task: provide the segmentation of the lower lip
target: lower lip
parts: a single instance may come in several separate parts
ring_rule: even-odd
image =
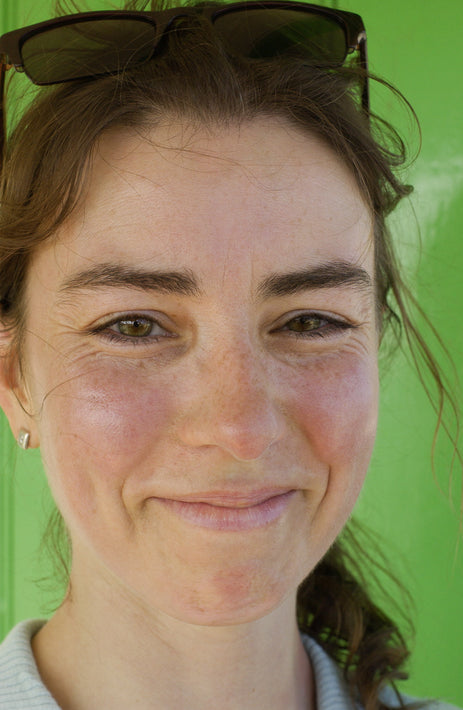
[[[222,531],[236,532],[249,530],[265,526],[275,521],[284,513],[296,491],[292,490],[283,494],[274,496],[257,504],[246,507],[235,507],[221,506],[200,502],[189,502],[167,499],[156,499],[184,520],[199,527]]]

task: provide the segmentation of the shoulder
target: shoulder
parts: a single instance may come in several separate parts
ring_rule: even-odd
[[[317,699],[317,710],[363,710],[363,706],[353,702],[349,694],[339,666],[322,648],[319,644],[303,633],[302,640],[312,664],[315,680]],[[380,696],[383,703],[392,709],[397,709],[403,707],[413,710],[461,710],[455,706],[441,701],[414,698],[401,694],[399,699],[393,689],[389,687],[382,691]]]
[[[45,622],[40,620],[31,620],[19,623],[8,635],[0,645],[0,707],[4,710],[23,710],[27,707],[33,710],[60,710],[58,706],[51,695],[43,684],[40,677],[31,648],[31,638]]]

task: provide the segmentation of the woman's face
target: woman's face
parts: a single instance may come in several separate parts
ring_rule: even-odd
[[[125,132],[109,134],[100,143],[83,204],[60,230],[56,240],[38,250],[28,279],[27,330],[24,347],[25,379],[34,440],[39,441],[50,485],[74,541],[73,577],[101,581],[147,607],[193,623],[212,624],[235,623],[261,617],[288,597],[329,548],[350,514],[365,477],[375,436],[377,403],[377,339],[371,218],[348,169],[318,138],[303,135],[283,122],[265,119],[219,131],[193,129],[179,123],[155,129],[147,140]]]

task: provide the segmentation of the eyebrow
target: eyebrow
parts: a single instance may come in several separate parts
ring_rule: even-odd
[[[123,265],[103,263],[73,275],[60,286],[60,293],[65,293],[102,288],[127,288],[178,295],[193,296],[200,296],[202,292],[199,281],[191,271],[187,269],[176,271],[152,270],[139,269]],[[265,278],[258,287],[257,292],[258,296],[263,299],[294,294],[304,291],[343,287],[351,287],[364,291],[372,290],[373,285],[371,275],[364,269],[348,261],[332,261],[285,273],[274,273]]]
[[[137,269],[123,265],[111,264],[100,264],[92,268],[77,273],[63,283],[60,288],[60,292],[65,293],[86,289],[90,290],[102,287],[123,288],[129,288],[146,291],[154,291],[163,293],[196,296],[201,293],[199,283],[191,271],[187,270],[178,271],[148,270]]]
[[[265,278],[258,288],[258,292],[261,298],[267,298],[295,294],[303,291],[343,287],[351,287],[361,291],[370,291],[373,287],[372,277],[365,269],[350,262],[342,261],[332,261],[284,274],[275,273]]]

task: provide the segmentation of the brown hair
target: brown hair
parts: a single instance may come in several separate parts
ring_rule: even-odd
[[[447,392],[433,355],[411,319],[407,302],[413,301],[401,277],[384,219],[411,188],[400,181],[393,171],[406,160],[404,145],[392,127],[376,118],[369,123],[358,106],[358,80],[363,77],[351,67],[326,73],[300,60],[291,59],[253,62],[227,56],[211,28],[198,17],[182,23],[182,32],[172,31],[163,53],[147,65],[120,74],[42,89],[9,137],[1,185],[0,246],[0,293],[1,321],[14,332],[12,353],[19,357],[25,319],[24,284],[30,260],[38,244],[51,237],[78,202],[93,149],[102,133],[113,127],[129,127],[139,130],[174,116],[199,124],[223,126],[267,115],[285,117],[301,130],[322,137],[350,168],[375,218],[375,244],[378,311],[383,332],[389,323],[402,324],[418,367],[423,362],[430,370],[437,387],[437,409],[440,420]],[[361,699],[367,710],[379,710],[384,707],[378,696],[383,686],[405,676],[401,668],[408,654],[405,642],[394,622],[372,602],[361,572],[362,546],[355,547],[356,536],[347,529],[301,586],[298,597],[298,619],[301,628],[321,643],[342,667],[353,696]]]

